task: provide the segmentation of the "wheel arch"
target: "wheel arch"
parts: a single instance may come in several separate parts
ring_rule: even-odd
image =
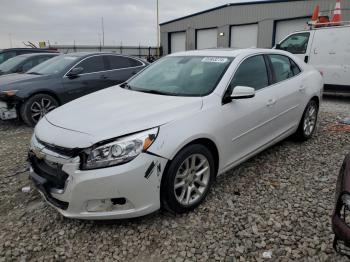
[[[49,95],[53,97],[59,104],[60,105],[62,105],[62,103],[60,99],[56,93],[52,91],[48,90],[38,90],[34,92],[29,94],[24,100],[23,98],[23,102],[34,96],[34,95],[43,94]]]
[[[205,137],[199,137],[201,138],[196,138],[190,141],[188,141],[183,145],[174,153],[172,158],[168,162],[165,168],[165,172],[166,171],[172,160],[178,153],[189,145],[198,144],[205,146],[212,154],[214,159],[215,169],[215,174],[217,175],[219,168],[220,161],[220,157],[218,148],[216,144],[212,139]]]

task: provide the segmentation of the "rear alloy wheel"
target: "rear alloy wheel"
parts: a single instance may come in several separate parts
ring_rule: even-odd
[[[295,135],[298,140],[303,141],[307,140],[312,137],[313,134],[315,130],[317,122],[318,110],[318,105],[316,101],[315,100],[311,100],[306,107],[302,118],[297,131]]]
[[[55,100],[52,96],[45,94],[38,94],[31,97],[26,101],[24,103],[21,108],[21,116],[23,120],[27,125],[31,126],[35,126],[38,121],[45,115],[59,106],[59,104],[56,99]]]
[[[182,150],[175,156],[166,172],[163,176],[161,188],[161,200],[164,207],[173,212],[178,213],[183,213],[192,210],[200,204],[205,198],[210,188],[215,176],[214,160],[212,154],[204,145],[195,144],[187,147]]]

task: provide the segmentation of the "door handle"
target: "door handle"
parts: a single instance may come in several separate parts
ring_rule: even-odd
[[[272,105],[276,104],[277,100],[276,102],[276,99],[269,99],[266,105],[268,107],[272,106]]]
[[[100,78],[101,79],[105,80],[105,79],[109,78],[107,76],[103,75],[101,75]]]

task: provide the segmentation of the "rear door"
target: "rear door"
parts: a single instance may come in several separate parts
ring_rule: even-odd
[[[303,109],[302,106],[304,103],[305,91],[307,88],[307,84],[301,71],[301,70],[295,62],[287,56],[276,54],[266,55],[270,62],[273,74],[273,80],[274,84],[271,86],[274,91],[276,102],[275,107],[276,113],[275,126],[274,130],[275,136],[281,135],[296,127],[299,123]]]
[[[107,68],[104,60],[102,55],[96,55],[83,59],[71,69],[80,67],[84,69],[77,77],[73,77],[63,76],[63,86],[65,91],[68,95],[70,100],[72,100],[82,96],[99,90],[108,87],[108,82],[106,70]]]
[[[116,55],[106,55],[105,57],[107,64],[108,71],[106,73],[107,78],[108,86],[111,86],[120,84],[124,82],[144,68],[145,64],[142,62],[136,59],[129,57],[122,56]]]

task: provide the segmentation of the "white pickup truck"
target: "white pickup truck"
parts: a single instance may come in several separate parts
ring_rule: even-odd
[[[315,28],[305,31],[300,31],[290,34],[279,43],[275,48],[287,51],[298,56],[307,63],[311,64],[323,74],[325,83],[325,92],[338,93],[346,93],[350,94],[350,25],[338,26]]]

